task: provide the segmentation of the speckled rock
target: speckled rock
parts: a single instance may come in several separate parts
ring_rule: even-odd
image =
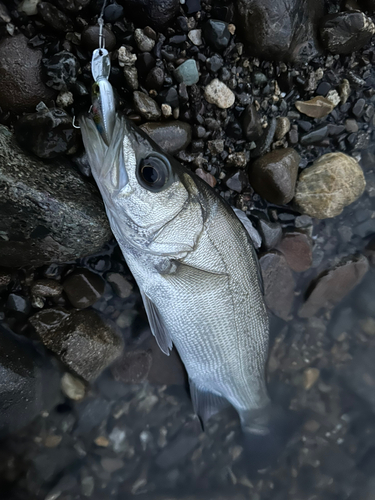
[[[87,381],[91,381],[98,377],[101,372],[121,355],[123,348],[123,340],[117,333],[104,323],[100,317],[93,310],[68,312],[60,308],[44,309],[30,318],[30,322],[41,338],[45,346],[57,354],[63,363]]]
[[[55,97],[56,93],[43,84],[42,71],[42,51],[31,49],[27,44],[28,40],[24,35],[20,34],[13,37],[3,38],[0,42],[0,107],[4,110],[10,110],[16,112],[21,112],[34,111],[37,105],[41,100],[47,103]]]
[[[133,98],[134,104],[136,111],[142,115],[146,120],[151,120],[153,121],[159,119],[161,116],[161,110],[158,104],[150,97],[143,92],[135,91],[133,94]]]
[[[101,297],[104,292],[105,286],[104,280],[97,274],[85,269],[77,269],[65,279],[63,285],[64,290],[71,304],[78,309],[83,309],[91,306]]]
[[[188,123],[175,120],[174,121],[170,121],[158,123],[144,123],[140,128],[165,151],[170,154],[173,155],[180,151],[185,149],[191,143],[192,133],[191,127]]]
[[[300,158],[297,152],[291,148],[275,150],[266,154],[250,165],[249,176],[250,183],[257,192],[269,202],[282,205],[291,201],[294,196]]]
[[[235,97],[232,91],[223,83],[219,79],[214,79],[206,86],[204,94],[205,98],[208,102],[217,106],[222,109],[226,109],[232,106],[235,101]]]
[[[50,279],[42,279],[34,281],[31,287],[31,293],[36,296],[52,298],[50,297],[57,297],[61,295],[63,291],[63,287],[58,281]]]
[[[7,128],[0,126],[0,256],[2,265],[8,267],[38,266],[51,262],[68,262],[97,251],[110,239],[111,234],[103,205],[96,188],[84,182],[80,175],[73,170],[66,162],[43,163],[29,156],[18,147]]]
[[[361,282],[364,276],[369,271],[369,264],[367,258],[362,255],[347,258],[331,269],[322,273],[309,287],[309,293],[304,304],[299,311],[299,316],[304,318],[313,316],[322,308],[332,308],[337,304],[355,287]]]
[[[357,161],[350,157],[342,153],[329,153],[317,159],[312,166],[303,170],[298,179],[294,201],[301,212],[320,219],[335,217],[341,213],[344,208],[352,203],[361,196],[364,191],[366,184],[363,172]]]
[[[74,55],[69,52],[64,50],[53,55],[49,58],[43,59],[43,65],[46,84],[50,87],[57,90],[66,90],[72,87],[72,86],[76,81],[80,67],[79,61]]]

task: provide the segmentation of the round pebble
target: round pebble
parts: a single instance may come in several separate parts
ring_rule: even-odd
[[[225,109],[230,108],[234,104],[235,100],[235,96],[233,92],[223,83],[217,79],[213,79],[210,84],[206,86],[204,94],[206,99],[209,103],[214,104],[220,108]]]

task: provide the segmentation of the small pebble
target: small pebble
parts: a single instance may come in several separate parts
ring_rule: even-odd
[[[202,45],[202,30],[200,29],[193,29],[195,30],[191,30],[188,34],[188,37],[190,40],[194,45],[198,46]]]
[[[222,109],[226,109],[231,107],[235,101],[235,96],[233,92],[223,83],[217,79],[213,79],[210,84],[206,86],[205,91],[205,97],[208,102],[217,106]]]
[[[155,40],[154,40],[146,35],[142,29],[136,29],[134,33],[134,38],[138,47],[140,51],[145,52],[151,52],[155,45]]]
[[[61,388],[63,393],[69,398],[75,401],[79,401],[83,399],[85,395],[85,384],[79,379],[66,371],[61,380]]]
[[[133,98],[134,104],[136,111],[142,115],[146,120],[152,120],[150,121],[158,120],[161,116],[161,112],[160,108],[156,102],[150,97],[143,92],[135,91],[133,94]]]
[[[320,96],[317,96],[312,99],[304,102],[300,101],[296,101],[295,105],[298,110],[302,113],[310,117],[315,118],[322,118],[326,116],[333,110],[334,106],[331,101],[324,97]]]
[[[289,118],[285,117],[278,117],[277,120],[275,135],[276,140],[282,140],[286,135],[289,131],[291,126]]]
[[[306,390],[310,390],[314,385],[317,381],[320,375],[320,370],[316,368],[309,368],[304,371],[303,376],[303,381],[304,387]]]
[[[196,63],[194,59],[189,59],[183,63],[175,69],[174,74],[176,79],[179,83],[183,83],[187,86],[191,86],[199,82],[199,75]]]

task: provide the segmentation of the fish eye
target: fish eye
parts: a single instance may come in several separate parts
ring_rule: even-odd
[[[152,155],[142,160],[139,165],[137,174],[138,180],[143,187],[149,190],[156,192],[162,189],[168,181],[169,177],[169,162],[165,159],[156,155]]]

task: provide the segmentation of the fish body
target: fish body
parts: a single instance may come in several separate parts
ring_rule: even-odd
[[[128,265],[139,286],[152,331],[161,349],[167,354],[175,346],[187,370],[194,408],[204,421],[224,407],[231,405],[238,411],[244,431],[261,434],[267,433],[267,410],[269,405],[264,372],[268,346],[268,317],[262,295],[260,274],[256,255],[249,235],[231,208],[204,182],[165,153],[145,134],[123,117],[117,117],[112,136],[108,145],[89,116],[81,118],[82,135],[94,177],[102,194],[110,224]]]

